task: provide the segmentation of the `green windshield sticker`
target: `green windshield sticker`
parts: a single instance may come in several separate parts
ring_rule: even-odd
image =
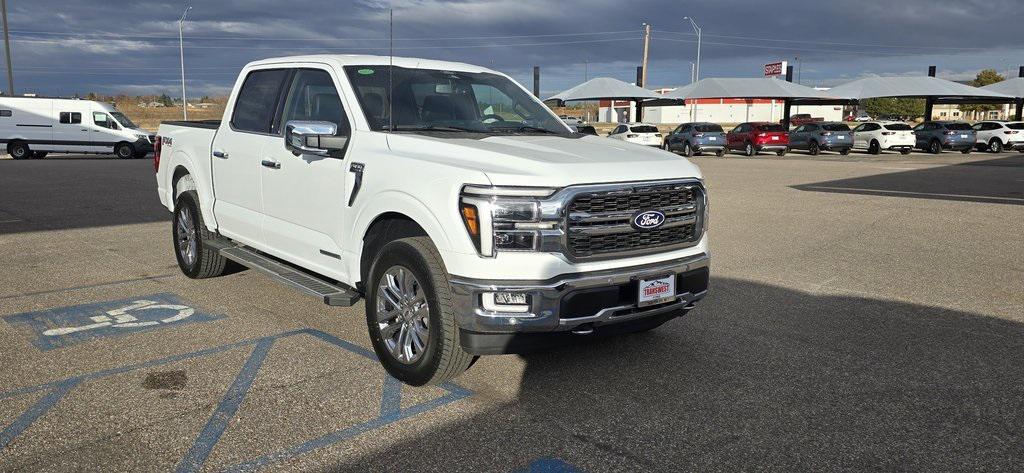
[[[370,75],[374,74],[375,70],[367,68],[362,68],[357,71],[359,74],[364,75]]]

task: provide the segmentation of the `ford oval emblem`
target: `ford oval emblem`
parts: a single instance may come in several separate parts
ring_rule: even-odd
[[[632,227],[642,230],[651,230],[660,227],[665,222],[666,218],[662,212],[656,211],[641,211],[634,216],[632,220]]]

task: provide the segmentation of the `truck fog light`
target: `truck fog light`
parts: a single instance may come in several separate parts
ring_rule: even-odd
[[[520,250],[527,251],[534,250],[536,246],[536,232],[510,231],[495,231],[494,238],[494,246],[496,249],[509,250]]]
[[[515,292],[488,292],[482,294],[482,306],[484,310],[492,312],[505,312],[524,313],[529,311],[530,298],[528,294]]]

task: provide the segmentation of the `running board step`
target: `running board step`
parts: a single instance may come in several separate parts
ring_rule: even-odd
[[[232,246],[210,245],[221,246],[218,250],[221,255],[229,259],[252,269],[259,271],[284,284],[310,295],[321,298],[325,304],[332,306],[353,306],[360,298],[360,294],[353,290],[328,281],[261,254],[247,247],[236,245]]]

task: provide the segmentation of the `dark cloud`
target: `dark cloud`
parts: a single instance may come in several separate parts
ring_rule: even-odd
[[[400,1],[262,0],[194,1],[186,26],[186,63],[190,88],[195,94],[219,94],[229,88],[239,67],[248,61],[265,57],[318,52],[388,54],[388,8],[395,8],[395,54],[477,63],[504,71],[529,84],[533,64],[542,67],[542,89],[553,92],[581,82],[586,74],[632,80],[641,55],[641,23],[650,22],[653,28],[649,84],[666,86],[688,83],[697,40],[684,16],[693,16],[704,29],[701,76],[758,76],[763,63],[783,59],[800,64],[802,83],[832,84],[865,74],[920,74],[932,63],[949,77],[964,78],[987,66],[1005,71],[1024,63],[1024,37],[1013,22],[992,21],[1020,9],[1020,0],[920,0],[840,2],[772,2],[744,0],[690,1],[653,0],[579,1],[519,0],[475,1],[413,0]],[[33,0],[9,2],[17,90],[53,94],[83,93],[88,91],[144,93],[176,91],[179,83],[177,25],[184,3],[152,0],[120,1]]]

